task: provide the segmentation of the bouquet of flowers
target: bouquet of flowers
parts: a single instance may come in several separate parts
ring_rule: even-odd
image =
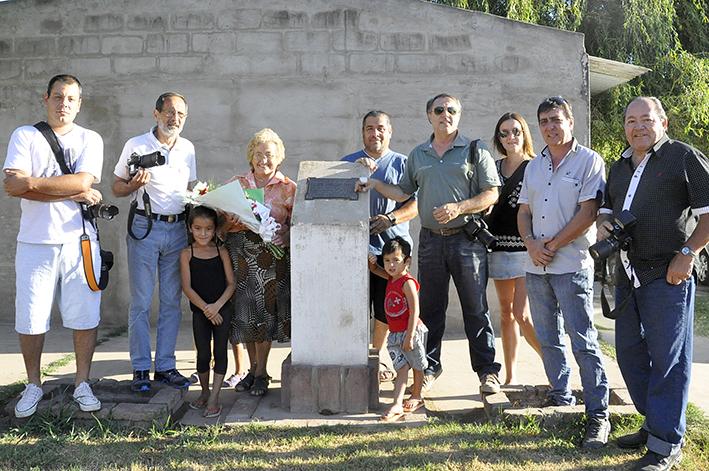
[[[238,181],[234,181],[225,185],[217,187],[210,183],[198,182],[192,191],[186,194],[184,198],[184,202],[199,205],[204,205],[237,215],[241,223],[255,233],[259,234],[275,257],[279,260],[284,254],[283,249],[272,243],[272,238],[281,227],[270,214],[270,209],[261,202],[248,197]]]

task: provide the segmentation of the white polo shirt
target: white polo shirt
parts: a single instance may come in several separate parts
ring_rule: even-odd
[[[172,215],[181,213],[184,209],[183,197],[189,182],[197,180],[196,169],[195,150],[193,144],[187,139],[179,137],[171,150],[157,139],[153,132],[155,126],[147,133],[130,139],[126,143],[114,170],[114,175],[127,180],[127,163],[131,154],[136,153],[143,156],[159,150],[165,157],[166,161],[164,165],[157,166],[146,169],[150,174],[150,180],[145,186],[134,193],[133,197],[138,196],[138,208],[143,210],[142,192],[147,191],[150,198],[153,213],[164,215]]]

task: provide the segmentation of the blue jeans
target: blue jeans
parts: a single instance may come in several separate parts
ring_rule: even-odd
[[[180,305],[182,295],[180,263],[179,257],[181,250],[187,246],[187,234],[185,222],[170,223],[162,221],[153,221],[152,230],[146,239],[138,241],[126,235],[131,298],[129,316],[129,344],[131,361],[134,370],[149,370],[151,365],[151,353],[149,316],[151,303],[155,287],[156,273],[159,285],[159,315],[157,323],[157,337],[155,355],[155,371],[165,371],[175,368],[175,353],[176,341],[182,317]],[[136,214],[132,231],[139,237],[143,235],[147,227],[147,218]]]
[[[609,388],[602,355],[598,342],[598,334],[593,322],[593,269],[584,269],[574,273],[537,275],[538,274],[526,273],[526,286],[536,335],[541,347],[545,371],[552,387],[548,394],[559,405],[575,405],[575,400],[570,387],[571,364],[565,339],[565,330],[569,336],[573,354],[579,367],[583,390],[586,416],[598,418],[608,418]]]
[[[645,418],[644,426],[650,433],[647,444],[648,449],[665,456],[678,451],[687,426],[685,414],[688,398],[693,352],[693,328],[695,281],[693,277],[676,286],[671,285],[662,277],[636,289],[626,309],[616,320],[616,344],[618,364],[636,408]],[[629,288],[616,288],[616,302],[626,299],[630,293]]]
[[[460,301],[466,335],[468,340],[471,362],[474,371],[480,376],[489,373],[498,374],[501,365],[495,362],[495,338],[490,319],[486,295],[487,275],[487,259],[485,247],[479,242],[470,242],[462,233],[446,236],[441,235],[422,228],[419,237],[418,268],[419,273],[421,318],[429,330],[427,349],[429,364],[428,373],[441,369],[440,360],[441,345],[445,327],[450,278],[452,276]]]

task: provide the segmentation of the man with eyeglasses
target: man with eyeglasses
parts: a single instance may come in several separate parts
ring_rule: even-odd
[[[537,114],[542,136],[547,146],[526,168],[519,202],[518,229],[528,251],[525,267],[527,291],[537,339],[541,346],[544,366],[551,388],[547,394],[546,406],[563,406],[576,404],[570,385],[571,364],[564,334],[569,334],[572,351],[580,370],[587,423],[582,447],[595,449],[607,444],[610,428],[608,408],[608,382],[593,320],[593,262],[587,248],[595,241],[595,222],[604,187],[605,164],[599,154],[579,144],[573,136],[573,118],[571,105],[564,98],[548,98],[539,105]]]
[[[616,276],[616,304],[620,312],[616,320],[616,344],[618,364],[636,409],[646,419],[639,431],[617,438],[617,444],[622,448],[639,448],[645,445],[648,451],[635,465],[634,470],[649,471],[669,470],[681,461],[692,362],[695,285],[692,269],[696,256],[709,241],[709,159],[696,148],[667,137],[668,118],[660,101],[654,97],[637,97],[629,102],[624,112],[624,129],[629,146],[610,168],[605,200],[597,224],[600,239],[608,238],[613,231],[612,219],[625,209],[636,218],[629,250],[617,253]]]
[[[388,148],[393,132],[390,117],[382,110],[371,110],[362,119],[362,134],[364,149],[341,158],[343,161],[361,163],[370,169],[372,177],[394,184],[398,183],[403,173],[407,157]],[[381,255],[382,248],[387,241],[397,236],[402,237],[413,245],[409,230],[409,221],[418,215],[416,196],[403,203],[399,203],[373,191],[370,197],[370,252],[377,255],[379,265],[383,266]],[[385,348],[388,326],[384,308],[387,280],[371,273],[370,282],[370,299],[374,322],[372,345],[378,352],[380,364],[379,377],[380,381],[389,381],[394,379],[395,373],[387,367],[382,358]]]
[[[387,197],[402,202],[418,191],[417,196],[422,228],[419,235],[418,264],[420,288],[420,317],[429,330],[427,349],[429,368],[425,371],[424,392],[443,371],[441,363],[441,345],[444,332],[450,279],[452,275],[460,299],[466,335],[468,339],[471,363],[480,380],[482,393],[495,393],[501,391],[498,376],[501,365],[495,362],[495,338],[490,319],[486,295],[487,275],[487,249],[479,240],[470,241],[461,230],[471,218],[478,218],[498,199],[500,182],[491,154],[482,142],[477,141],[476,152],[471,152],[472,140],[459,133],[458,126],[462,109],[459,99],[444,93],[436,96],[426,103],[427,117],[433,128],[433,135],[409,154],[403,176],[397,185],[370,178],[367,184],[358,185],[358,191],[376,190]]]
[[[147,133],[128,140],[114,169],[115,179],[111,190],[116,197],[132,196],[133,200],[129,224],[129,233],[126,237],[131,298],[129,314],[129,346],[133,372],[132,391],[150,391],[151,346],[149,328],[150,307],[157,273],[160,305],[157,323],[157,338],[155,352],[155,381],[162,381],[175,388],[188,387],[189,381],[176,370],[175,346],[182,317],[180,306],[181,296],[180,251],[187,246],[186,213],[182,195],[196,179],[195,149],[191,142],[180,136],[187,116],[187,102],[180,94],[169,92],[158,97],[153,113],[156,125]],[[146,156],[157,151],[160,157],[135,164],[137,156]]]

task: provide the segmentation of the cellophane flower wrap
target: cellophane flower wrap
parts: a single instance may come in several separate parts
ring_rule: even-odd
[[[266,244],[269,250],[279,259],[283,256],[283,250],[272,243],[273,237],[280,228],[280,224],[276,222],[274,218],[270,216],[270,209],[262,203],[247,197],[239,181],[237,180],[222,186],[210,188],[210,183],[198,182],[194,189],[186,195],[185,202],[200,205],[205,205],[226,212],[232,213],[239,217],[240,222],[253,232],[259,234]]]

